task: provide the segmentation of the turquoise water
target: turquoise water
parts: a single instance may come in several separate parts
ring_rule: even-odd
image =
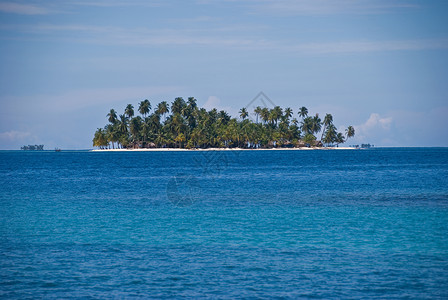
[[[0,152],[0,297],[5,298],[183,298],[386,298],[448,299],[448,148],[398,148],[391,149],[320,151],[245,151],[104,153],[80,152]]]

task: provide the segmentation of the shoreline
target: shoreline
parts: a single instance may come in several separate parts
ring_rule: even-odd
[[[347,147],[301,147],[297,148],[281,148],[259,149],[254,149],[232,148],[218,148],[196,149],[174,148],[147,148],[125,149],[94,149],[89,151],[96,152],[165,152],[194,151],[291,151],[302,150],[306,151],[313,150],[358,150],[361,148]]]

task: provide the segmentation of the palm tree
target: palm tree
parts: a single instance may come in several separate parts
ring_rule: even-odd
[[[231,119],[231,118],[226,111],[222,110],[218,113],[218,123],[220,124],[227,125],[227,124]]]
[[[327,128],[325,132],[325,134],[322,140],[322,142],[328,145],[329,145],[336,141],[337,137],[337,130],[335,126],[331,123],[330,123]]]
[[[98,128],[94,135],[93,141],[93,145],[94,147],[98,147],[101,149],[102,149],[108,145],[106,135],[102,128]]]
[[[179,148],[181,148],[183,144],[186,140],[186,138],[184,134],[182,133],[180,133],[180,135],[179,133],[175,139],[175,143],[176,141],[179,145]]]
[[[274,128],[274,122],[275,122],[274,120],[276,119],[276,115],[274,111],[272,110],[274,109],[270,109],[269,111],[268,120],[272,128],[273,126]]]
[[[269,119],[270,112],[268,108],[267,107],[263,107],[261,111],[260,116],[263,122],[266,123]]]
[[[169,106],[167,102],[165,101],[160,102],[157,106],[156,113],[161,114],[159,115],[163,115],[169,112]]]
[[[316,133],[320,132],[322,125],[320,117],[319,119],[319,114],[316,113],[315,117],[313,117],[312,128],[312,133],[314,134],[318,134]]]
[[[119,140],[115,129],[116,126],[111,124],[107,124],[104,129],[106,135],[107,141],[108,143],[109,141],[112,145],[113,150],[114,148],[114,142]]]
[[[305,117],[301,123],[301,128],[302,132],[306,135],[308,134],[312,134],[313,132],[313,118],[311,117]]]
[[[299,117],[303,118],[302,119],[302,120],[307,117],[308,113],[308,109],[307,108],[303,106],[303,107],[300,108],[298,113]]]
[[[156,114],[152,114],[148,119],[149,119],[148,122],[150,128],[152,132],[156,133],[160,131],[161,127],[160,120],[160,115]]]
[[[308,143],[306,144],[314,145],[315,143],[316,137],[312,134],[306,134],[303,138],[303,142]]]
[[[289,140],[294,140],[298,141],[300,138],[300,134],[301,136],[300,130],[298,126],[298,123],[296,119],[295,119],[293,120],[293,124],[289,126]],[[294,122],[294,120],[296,120],[296,122]]]
[[[240,117],[244,120],[248,117],[248,113],[246,109],[247,108],[242,108],[241,110],[240,108],[239,114],[240,112]]]
[[[259,106],[257,106],[254,110],[254,112],[256,116],[256,122],[258,125],[258,118],[260,114],[261,116],[262,108]]]
[[[111,124],[115,124],[117,120],[117,115],[115,110],[113,109],[111,109],[109,113],[107,115],[108,119]]]
[[[197,102],[196,104],[197,100],[193,97],[189,97],[187,101],[188,106],[190,106],[194,111],[197,107]]]
[[[141,101],[139,105],[139,111],[142,115],[144,118],[148,114],[151,108],[151,105],[148,99],[144,99],[146,100]]]
[[[325,133],[326,128],[332,124],[333,120],[333,119],[332,115],[327,113],[324,118],[323,122],[322,123],[324,126],[322,131],[321,140],[322,140]]]
[[[173,116],[171,124],[171,129],[173,134],[179,134],[185,132],[186,126],[184,120],[184,118],[179,114],[177,114]]]
[[[290,121],[288,120],[292,117],[293,113],[292,109],[289,107],[287,107],[284,111],[284,116],[287,122],[288,121]]]
[[[140,116],[139,116],[132,118],[130,121],[130,132],[132,135],[132,142],[138,142],[140,138],[140,133],[142,125],[142,120]]]
[[[355,130],[353,126],[348,126],[348,128],[346,130],[346,139],[353,137],[355,134]]]
[[[150,117],[147,117],[143,120],[142,120],[140,128],[140,136],[142,140],[142,146],[145,146],[151,133],[150,126]]]
[[[119,140],[119,144],[121,144],[122,148],[127,148],[129,143],[129,136],[127,135],[120,135]]]
[[[160,147],[161,146],[167,143],[167,140],[162,133],[158,133],[154,141],[156,145]]]
[[[165,113],[166,115],[169,111],[169,106],[167,102],[165,101],[161,101],[157,106],[156,113],[162,115],[164,118],[165,121]]]
[[[125,114],[130,120],[134,115],[134,108],[132,104],[128,104],[125,109]]]
[[[182,97],[176,97],[174,101],[171,106],[171,110],[174,116],[176,114],[181,114],[183,110],[186,105],[186,104]]]
[[[279,106],[275,106],[272,110],[271,112],[272,116],[272,121],[276,123],[274,124],[277,125],[279,119],[283,116],[283,112],[281,107]]]
[[[118,124],[118,132],[122,135],[127,134],[128,132],[128,120],[126,116],[125,115],[121,115],[119,116],[120,120]]]
[[[336,139],[335,140],[335,144],[336,142],[337,146],[341,143],[344,143],[345,142],[344,137],[345,136],[341,133],[337,133]]]

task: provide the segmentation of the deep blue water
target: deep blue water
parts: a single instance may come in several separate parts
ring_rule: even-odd
[[[393,148],[387,149],[320,151],[247,151],[102,153],[86,152],[0,152],[0,298],[6,298],[135,298],[272,298],[415,298],[448,299],[448,148]]]

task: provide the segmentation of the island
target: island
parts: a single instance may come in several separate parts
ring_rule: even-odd
[[[147,98],[138,104],[138,111],[140,115],[136,115],[132,104],[128,104],[125,108],[123,114],[119,114],[112,108],[107,115],[109,123],[102,128],[98,128],[94,134],[93,145],[99,149],[226,149],[284,149],[337,147],[355,134],[354,126],[348,126],[343,133],[338,131],[334,124],[332,115],[327,113],[322,120],[317,112],[314,116],[309,116],[307,107],[300,107],[296,118],[292,109],[288,107],[284,109],[278,106],[272,108],[256,106],[251,113],[246,106],[240,109],[238,118],[231,117],[226,111],[214,109],[208,110],[198,107],[195,97],[189,97],[186,102],[182,97],[178,97],[170,104],[165,101],[158,103],[153,110],[150,102]]]
[[[30,151],[43,151],[44,149],[44,145],[25,145],[20,148],[21,150]]]

